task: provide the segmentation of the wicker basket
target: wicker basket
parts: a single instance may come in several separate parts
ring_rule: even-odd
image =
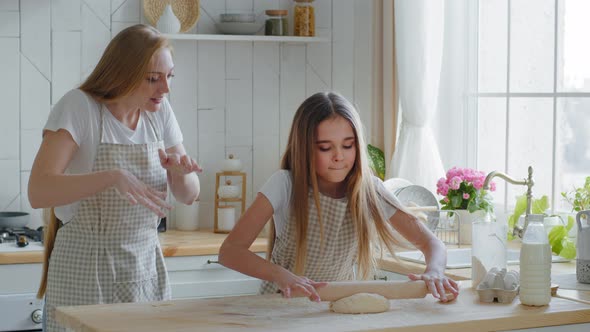
[[[194,26],[198,20],[200,12],[199,7],[199,0],[143,0],[144,15],[150,24],[155,27],[167,4],[171,4],[172,9],[181,24],[181,32],[186,32]]]

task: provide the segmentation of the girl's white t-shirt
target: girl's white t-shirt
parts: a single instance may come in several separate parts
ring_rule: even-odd
[[[259,192],[267,198],[273,207],[273,218],[277,236],[279,236],[287,231],[287,226],[290,220],[291,210],[292,182],[293,184],[292,173],[288,170],[279,170],[272,175],[262,187]],[[378,197],[380,204],[383,209],[385,217],[389,219],[397,212],[397,208],[389,203],[380,195]],[[378,193],[384,193],[386,190],[381,180],[376,177],[372,177]],[[392,194],[390,197],[397,203],[397,199]],[[346,197],[338,200],[347,201]]]
[[[167,149],[182,143],[183,136],[168,100],[164,97],[160,110],[153,112],[141,111],[136,130],[132,130],[123,124],[110,113],[104,104],[99,103],[80,89],[73,89],[64,95],[53,108],[43,130],[57,131],[63,129],[68,131],[77,145],[78,149],[69,164],[65,172],[67,174],[84,174],[92,172],[100,140],[100,126],[101,107],[104,113],[103,120],[103,143],[126,144],[143,144],[157,141],[156,131]],[[80,201],[54,208],[56,216],[64,223],[69,222],[78,211]]]

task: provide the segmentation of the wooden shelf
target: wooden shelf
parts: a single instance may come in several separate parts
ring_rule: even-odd
[[[218,198],[218,201],[221,202],[241,202],[242,200],[242,198]]]
[[[277,42],[300,43],[315,43],[330,42],[331,40],[330,36],[303,37],[291,36],[277,36],[255,35],[237,35],[215,34],[162,34],[167,38],[171,40],[193,40],[200,41],[198,40],[207,41],[241,41],[264,42]]]

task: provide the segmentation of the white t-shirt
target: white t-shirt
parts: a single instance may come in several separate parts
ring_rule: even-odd
[[[279,170],[272,175],[262,187],[259,192],[267,198],[273,207],[273,217],[277,236],[284,233],[290,219],[291,211],[292,181],[292,173],[288,170]],[[378,195],[381,201],[381,205],[388,220],[397,212],[397,208],[389,203],[380,195]],[[379,178],[373,177],[377,192],[384,192],[386,190]],[[346,197],[339,200],[347,201]]]
[[[66,170],[65,174],[84,174],[92,171],[100,141],[100,109],[103,108],[103,143],[128,144],[143,144],[157,141],[157,137],[150,123],[149,116],[159,136],[163,141],[166,149],[182,143],[183,137],[178,124],[168,100],[164,97],[160,111],[152,112],[142,111],[135,131],[130,129],[113,116],[104,104],[99,103],[79,89],[73,89],[64,95],[53,108],[46,123],[44,130],[56,131],[63,128],[68,131],[78,146],[78,150],[73,157]],[[55,207],[55,215],[64,223],[70,221],[77,212],[80,201],[71,204]]]

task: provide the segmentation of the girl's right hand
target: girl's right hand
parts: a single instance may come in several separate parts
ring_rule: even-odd
[[[306,277],[298,276],[279,266],[280,271],[278,276],[275,281],[279,288],[284,298],[288,298],[292,297],[293,293],[299,293],[304,295],[312,301],[319,302],[321,301],[320,297],[316,289],[326,286],[328,282],[315,282]]]
[[[117,173],[114,186],[121,196],[128,200],[131,205],[141,204],[146,207],[162,218],[167,216],[163,209],[171,210],[173,207],[165,201],[167,193],[156,190],[150,187],[138,179],[130,172],[126,170],[117,170],[116,175]]]

